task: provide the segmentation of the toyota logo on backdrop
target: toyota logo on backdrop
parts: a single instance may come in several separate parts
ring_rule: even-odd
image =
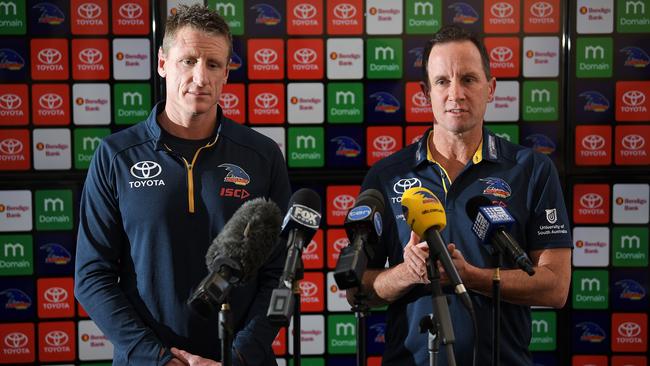
[[[46,300],[51,303],[60,303],[66,301],[68,297],[68,293],[65,289],[58,287],[52,287],[45,291],[44,296],[45,300]]]
[[[97,49],[93,48],[86,48],[79,53],[78,57],[81,62],[88,64],[95,64],[99,63],[102,59],[103,57],[102,52]]]
[[[341,250],[349,245],[349,239],[345,238],[340,238],[334,241],[333,244],[333,248],[336,253],[339,253]]]
[[[279,101],[277,97],[274,94],[270,93],[264,93],[257,95],[255,98],[255,103],[257,107],[265,109],[268,109],[276,107]]]
[[[337,196],[333,199],[333,204],[336,209],[341,210],[346,210],[351,209],[355,202],[355,198],[353,196],[346,194],[342,194]]]
[[[101,14],[101,7],[98,5],[94,3],[84,3],[80,5],[79,5],[77,9],[77,13],[81,18],[88,19],[94,19],[98,18]]]
[[[356,14],[356,7],[350,4],[346,3],[343,3],[336,5],[333,10],[334,15],[336,18],[343,19],[343,20],[353,18]]]
[[[396,147],[397,143],[395,139],[391,136],[384,135],[376,137],[373,141],[373,147],[378,150],[384,152],[393,150]]]
[[[318,244],[315,242],[317,241],[311,240],[309,244],[303,251],[304,254],[311,254],[315,253],[318,247]]]
[[[508,17],[512,15],[514,11],[514,9],[512,5],[508,3],[501,2],[493,5],[492,6],[490,10],[491,14],[496,17],[500,18],[504,18]]]
[[[637,106],[642,105],[645,101],[645,95],[643,92],[636,90],[629,90],[623,94],[622,99],[625,104],[629,106]]]
[[[420,187],[422,186],[421,181],[417,178],[413,177],[415,178],[407,178],[401,179],[397,182],[394,184],[393,188],[394,192],[398,194],[402,194],[407,190],[414,187]]]
[[[278,60],[278,54],[273,50],[268,48],[264,48],[257,51],[256,51],[254,55],[255,61],[261,64],[271,64]]]
[[[162,170],[161,166],[157,163],[152,161],[141,161],[131,166],[130,171],[131,175],[137,178],[142,179],[151,179],[156,177],[161,174]]]
[[[599,195],[595,193],[587,193],[580,197],[580,203],[583,207],[591,209],[598,208],[602,205],[604,201],[602,197]]]
[[[62,55],[61,52],[56,49],[50,48],[45,48],[38,53],[37,57],[39,61],[45,64],[50,65],[57,64],[62,59]]]
[[[229,93],[222,93],[220,97],[220,101],[219,104],[225,109],[230,109],[234,108],[238,105],[239,101],[239,99],[235,94]]]
[[[46,343],[51,346],[54,347],[62,346],[68,343],[69,339],[68,335],[64,332],[59,330],[55,330],[46,334],[45,339]]]
[[[510,48],[501,46],[493,49],[490,53],[490,57],[495,61],[499,62],[503,62],[510,61],[513,57],[513,52]]]
[[[303,3],[295,6],[293,10],[293,14],[298,18],[304,20],[310,19],[314,17],[316,15],[317,11],[316,7],[311,4]]]
[[[411,100],[415,106],[420,107],[428,107],[429,105],[429,100],[425,94],[421,91],[418,91],[418,92],[414,94]]]
[[[627,135],[623,137],[621,141],[624,148],[628,149],[629,150],[638,150],[644,147],[645,143],[645,141],[643,137],[639,135],[634,134],[632,135]]]
[[[598,150],[603,148],[605,145],[605,140],[602,136],[593,134],[592,135],[588,135],[583,138],[582,141],[582,145],[585,149],[595,151],[593,150]]]
[[[124,18],[129,19],[134,19],[139,17],[142,15],[143,11],[142,7],[137,4],[131,3],[125,3],[120,7],[118,11],[120,15]]]
[[[550,3],[541,1],[543,2],[537,2],[531,5],[530,10],[531,13],[536,17],[541,18],[550,16],[553,12],[553,7]]]
[[[5,94],[0,96],[0,108],[7,110],[14,110],[19,108],[22,104],[22,98],[15,94]]]
[[[305,297],[310,297],[316,295],[318,289],[316,285],[312,282],[306,281],[302,281],[299,285],[301,291],[301,295]]]
[[[57,109],[61,107],[63,103],[63,99],[60,95],[52,93],[48,93],[43,95],[39,98],[39,104],[42,108],[46,109],[51,110]]]
[[[302,64],[309,64],[313,63],[316,59],[317,58],[317,54],[313,49],[307,48],[301,48],[303,49],[296,50],[294,53],[294,60],[299,63]]]
[[[14,332],[6,335],[4,339],[4,344],[9,348],[15,349],[20,348],[27,346],[28,342],[28,338],[24,333]]]
[[[8,154],[9,155],[13,155],[21,153],[23,150],[23,146],[22,142],[16,139],[11,138],[7,138],[7,139],[0,141],[0,153]]]
[[[630,338],[631,337],[638,337],[641,332],[641,327],[639,324],[632,322],[624,322],[618,326],[618,332],[621,336]]]

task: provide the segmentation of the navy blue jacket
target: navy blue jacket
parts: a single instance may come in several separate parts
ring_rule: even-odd
[[[162,101],[153,110],[147,120],[105,138],[94,155],[82,193],[76,259],[75,294],[90,316],[114,345],[114,365],[163,365],[172,358],[168,348],[174,346],[214,360],[221,360],[217,318],[204,320],[185,304],[192,291],[207,274],[205,255],[210,244],[236,210],[244,201],[258,197],[268,197],[285,212],[290,194],[290,186],[284,159],[275,142],[259,133],[225,118],[218,112],[219,132],[217,138],[198,151],[192,162],[185,161],[160,141],[161,131],[155,117],[165,108]],[[253,280],[231,292],[231,305],[235,329],[233,362],[239,364],[242,357],[246,365],[276,365],[271,345],[277,331],[265,318],[272,289],[276,287],[283,268],[285,253],[279,246]]]
[[[512,144],[496,136],[484,128],[482,149],[478,151],[452,184],[441,166],[427,159],[427,139],[430,129],[421,140],[380,161],[371,168],[362,184],[362,191],[369,188],[377,189],[384,195],[386,206],[382,239],[372,262],[368,266],[372,268],[383,268],[387,259],[391,267],[403,262],[403,249],[409,240],[411,230],[404,218],[401,206],[401,195],[407,188],[422,186],[432,191],[444,205],[448,225],[440,232],[445,243],[455,243],[468,262],[480,268],[496,268],[495,261],[471,230],[472,222],[466,212],[466,204],[473,196],[484,195],[495,203],[505,207],[517,221],[510,232],[526,252],[550,248],[572,248],[567,214],[557,172],[549,158],[528,148]],[[427,335],[419,333],[419,320],[432,312],[431,286],[418,285],[388,307],[385,351],[382,365],[398,366],[423,365],[428,364]],[[502,302],[501,360],[504,365],[532,365],[532,360],[528,347],[531,336],[531,316],[529,307]],[[457,365],[471,365],[473,345],[473,329],[470,316],[455,296],[450,296],[450,312],[456,338],[455,351]],[[478,365],[491,359],[491,298],[470,291],[478,321],[479,339]],[[439,365],[447,365],[445,348],[441,347]],[[506,267],[516,268],[512,262],[506,262]]]

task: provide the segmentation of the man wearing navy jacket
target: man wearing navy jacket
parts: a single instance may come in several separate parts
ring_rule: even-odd
[[[163,43],[159,53],[157,69],[166,82],[166,99],[156,105],[147,120],[107,137],[98,149],[90,166],[82,195],[76,259],[75,290],[77,298],[114,346],[113,365],[207,365],[221,359],[217,319],[202,319],[185,304],[191,292],[207,274],[205,255],[211,242],[242,203],[256,197],[268,197],[284,210],[289,200],[290,186],[284,159],[276,144],[268,138],[224,117],[218,103],[223,86],[227,80],[232,41],[227,24],[217,13],[201,6],[182,7],[167,20]],[[244,286],[233,288],[231,295],[235,333],[232,358],[235,365],[276,365],[271,344],[278,330],[267,321],[266,314],[272,289],[276,287],[284,265],[284,254],[280,245],[254,278]]]
[[[455,357],[458,365],[471,366],[474,341],[478,343],[478,365],[492,359],[491,287],[495,261],[471,230],[473,218],[467,217],[466,204],[475,196],[486,196],[493,204],[506,207],[516,220],[511,233],[531,258],[537,272],[532,278],[509,262],[501,272],[502,316],[500,347],[502,365],[533,365],[528,347],[531,336],[531,304],[561,308],[567,299],[570,279],[572,241],[570,235],[568,217],[556,169],[548,157],[531,149],[510,143],[494,135],[482,125],[487,105],[494,97],[496,81],[490,74],[489,59],[483,43],[457,26],[449,26],[441,29],[428,43],[425,53],[425,91],[431,102],[434,119],[433,126],[419,141],[380,161],[371,168],[364,180],[361,191],[371,188],[381,191],[387,203],[381,242],[364,275],[363,284],[372,305],[388,304],[386,343],[383,365],[397,366],[426,365],[429,361],[427,335],[419,332],[419,320],[432,312],[431,291],[427,274],[428,246],[413,233],[404,218],[400,201],[402,193],[409,187],[426,187],[439,198],[446,212],[447,226],[441,233],[454,264],[471,296],[478,321],[479,340],[474,340],[472,323],[469,315],[456,297],[450,297],[450,313],[456,338]],[[446,349],[441,346],[439,364],[447,365]],[[448,280],[443,268],[439,266],[444,284]],[[348,300],[352,299],[353,291],[348,291]],[[387,259],[390,268],[383,269]]]

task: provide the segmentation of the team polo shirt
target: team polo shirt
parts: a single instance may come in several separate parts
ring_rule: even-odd
[[[439,198],[445,209],[448,224],[441,233],[445,243],[455,243],[469,263],[482,268],[496,268],[496,261],[471,230],[472,222],[466,212],[466,203],[475,196],[484,195],[496,204],[504,206],[517,221],[510,232],[526,252],[543,249],[572,247],[568,217],[557,172],[550,159],[545,155],[501,139],[484,128],[483,141],[477,152],[454,181],[450,182],[444,169],[432,159],[427,146],[428,131],[419,141],[380,161],[371,168],[364,180],[362,190],[373,188],[379,190],[384,196],[386,207],[383,217],[385,225],[375,256],[369,263],[370,268],[383,268],[387,260],[391,267],[403,262],[403,250],[409,239],[411,230],[404,218],[401,206],[401,196],[407,188],[420,186],[428,188]],[[428,363],[427,334],[419,333],[419,322],[422,317],[433,312],[430,286],[419,284],[401,298],[389,305],[387,313],[386,350],[383,356],[383,365],[423,365]],[[531,319],[529,307],[502,302],[501,359],[504,365],[532,365],[528,347],[531,336]],[[474,340],[471,318],[456,296],[449,296],[451,316],[456,337],[455,354],[458,365],[471,365]],[[491,359],[492,311],[491,298],[470,291],[478,322],[479,336],[479,362]],[[443,346],[440,350],[439,365],[447,364],[446,351]],[[513,262],[504,257],[504,268],[516,268]]]
[[[168,349],[173,346],[215,360],[221,360],[217,316],[205,320],[190,309],[186,302],[193,290],[208,274],[205,257],[209,246],[235,212],[244,202],[257,197],[270,198],[285,212],[291,191],[285,161],[276,143],[259,133],[223,117],[219,110],[219,132],[188,159],[161,140],[161,129],[155,117],[164,110],[164,101],[155,106],[147,120],[105,138],[94,155],[82,194],[76,259],[75,294],[95,322],[115,346],[113,365],[150,365],[155,359],[162,366],[172,357]],[[266,319],[271,290],[276,286],[284,265],[285,251],[279,244],[268,260],[249,283],[232,289],[230,297],[235,332],[234,347],[245,359],[247,366],[276,364],[271,344],[278,330]],[[238,357],[233,357],[235,366],[239,364]],[[160,357],[162,346],[168,350]]]

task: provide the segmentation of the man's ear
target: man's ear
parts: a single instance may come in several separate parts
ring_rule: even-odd
[[[491,77],[491,78],[488,82],[489,86],[488,87],[488,102],[492,102],[494,99],[495,92],[496,90],[496,79],[495,77]]]
[[[158,51],[158,56],[157,71],[159,75],[163,78],[165,78],[166,74],[165,65],[167,61],[164,51],[162,47],[160,47]]]

